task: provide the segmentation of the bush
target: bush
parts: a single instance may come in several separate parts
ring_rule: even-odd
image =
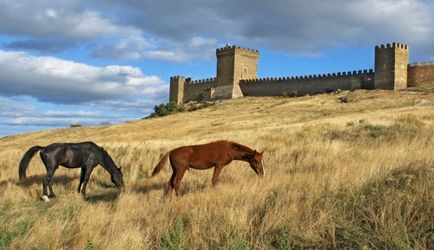
[[[71,129],[72,128],[77,127],[82,127],[82,125],[80,124],[70,124]]]
[[[185,107],[181,104],[178,104],[174,102],[170,102],[165,104],[163,103],[162,103],[159,105],[154,106],[154,112],[148,117],[157,117],[164,116],[175,113],[185,111]]]
[[[147,118],[159,117],[186,111],[193,111],[211,106],[212,106],[216,103],[210,102],[197,103],[191,102],[184,105],[182,104],[178,104],[174,102],[170,102],[165,104],[163,103],[159,105],[154,106],[154,112],[150,114]]]

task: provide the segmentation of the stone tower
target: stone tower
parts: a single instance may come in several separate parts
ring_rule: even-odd
[[[409,51],[408,46],[403,44],[397,43],[393,43],[392,45],[388,44],[375,47],[375,88],[380,89],[398,90],[403,89],[407,87],[407,75],[409,59]]]
[[[258,50],[249,49],[236,46],[230,46],[228,45],[224,47],[216,50],[217,62],[217,69],[216,86],[214,98],[219,99],[226,99],[242,97],[243,95],[238,82],[242,79],[257,79],[257,69],[259,54]]]
[[[182,104],[184,101],[184,91],[186,80],[186,78],[182,76],[172,76],[170,79],[170,90],[169,101],[171,102],[175,102],[178,104]]]

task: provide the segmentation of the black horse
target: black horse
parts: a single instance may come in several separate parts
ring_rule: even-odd
[[[86,186],[90,177],[92,170],[99,164],[110,173],[112,182],[118,187],[123,187],[124,185],[121,168],[118,168],[107,152],[101,147],[92,142],[83,142],[79,143],[57,143],[51,144],[45,147],[37,146],[32,147],[26,152],[21,160],[19,167],[19,179],[21,180],[26,177],[26,170],[28,167],[30,161],[37,151],[41,150],[40,156],[47,170],[47,174],[43,181],[43,196],[47,196],[47,185],[49,189],[48,196],[53,197],[55,196],[52,189],[52,182],[54,173],[59,165],[69,168],[81,168],[80,183],[78,187],[78,192],[82,194],[85,198],[86,192]]]

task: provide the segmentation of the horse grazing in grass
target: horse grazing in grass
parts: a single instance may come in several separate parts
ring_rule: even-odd
[[[168,184],[168,195],[171,199],[173,188],[178,196],[181,182],[185,172],[188,168],[199,169],[208,169],[214,167],[214,173],[212,179],[213,187],[218,183],[220,173],[224,167],[234,160],[238,160],[248,162],[253,170],[261,177],[264,175],[264,165],[262,157],[263,152],[260,153],[247,147],[237,143],[228,141],[218,141],[207,144],[187,146],[180,147],[167,152],[153,170],[152,177],[159,173],[166,164],[168,157],[170,161],[173,172]]]
[[[86,196],[86,187],[92,171],[95,167],[99,164],[110,173],[112,182],[118,187],[123,187],[124,185],[121,168],[118,168],[107,152],[101,147],[92,142],[82,142],[80,143],[57,143],[51,144],[45,147],[37,146],[32,147],[26,152],[21,160],[19,167],[19,179],[21,180],[26,177],[26,170],[28,167],[30,161],[36,152],[40,150],[40,156],[47,170],[47,174],[43,181],[43,199],[47,199],[47,186],[49,190],[48,196],[55,197],[52,187],[53,176],[59,165],[69,168],[81,168],[80,183],[78,187],[78,192],[81,192],[84,197]]]

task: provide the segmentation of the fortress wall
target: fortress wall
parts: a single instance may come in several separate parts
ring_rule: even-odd
[[[351,90],[363,88],[370,89],[374,87],[374,79],[375,75],[373,70],[366,70],[362,71],[358,71],[338,73],[319,75],[315,75],[296,77],[268,78],[245,80],[241,81],[240,85],[244,95],[247,96],[265,96],[300,95],[322,93],[332,91],[339,89],[344,90]]]
[[[434,62],[430,62],[432,63],[420,63],[412,64],[408,65],[408,86],[411,87],[419,86],[430,87],[434,87]]]
[[[212,88],[215,84],[215,78],[211,78],[209,79],[199,80],[190,82],[185,84],[184,91],[184,102],[195,101],[207,101],[211,100],[211,96]]]

